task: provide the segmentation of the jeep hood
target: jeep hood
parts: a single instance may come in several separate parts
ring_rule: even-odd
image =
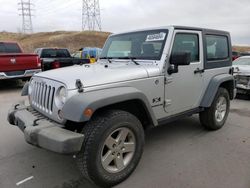
[[[156,66],[151,63],[151,65],[136,65],[132,62],[128,63],[124,62],[115,62],[111,63],[104,63],[88,64],[80,66],[81,65],[77,65],[69,67],[43,72],[35,75],[37,77],[41,77],[61,82],[65,84],[69,90],[76,89],[76,80],[80,79],[83,84],[83,88],[90,87],[108,84],[132,80],[147,78],[153,76],[159,75],[160,71],[158,66]]]

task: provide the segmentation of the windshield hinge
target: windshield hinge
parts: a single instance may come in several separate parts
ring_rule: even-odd
[[[165,85],[169,84],[173,82],[173,77],[165,77]]]

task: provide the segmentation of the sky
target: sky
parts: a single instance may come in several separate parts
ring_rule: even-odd
[[[250,0],[99,0],[101,9],[102,30],[114,33],[128,31],[138,29],[172,25],[178,25],[193,26],[225,30],[231,32],[232,40],[234,45],[250,45]],[[80,31],[81,29],[81,14],[82,0],[30,0],[34,5],[33,27],[35,32],[55,31],[59,30]],[[21,30],[21,25],[22,21],[18,11],[18,2],[21,0],[0,0],[0,31],[4,31],[17,32]]]

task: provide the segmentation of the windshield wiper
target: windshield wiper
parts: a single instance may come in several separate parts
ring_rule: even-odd
[[[138,59],[135,57],[120,57],[116,59],[126,59],[131,60],[134,64],[139,65],[141,65],[139,63],[134,60]]]
[[[114,59],[111,57],[101,57],[98,59],[105,59],[109,61],[109,63],[112,63],[111,59]]]

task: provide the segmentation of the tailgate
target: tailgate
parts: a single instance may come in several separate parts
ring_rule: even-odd
[[[74,65],[73,64],[73,58],[69,57],[71,58],[57,58],[56,61],[58,61],[60,63],[60,67],[65,67]]]
[[[39,69],[40,59],[39,61],[38,55],[34,54],[0,54],[0,72],[5,72],[18,71],[35,69]]]

